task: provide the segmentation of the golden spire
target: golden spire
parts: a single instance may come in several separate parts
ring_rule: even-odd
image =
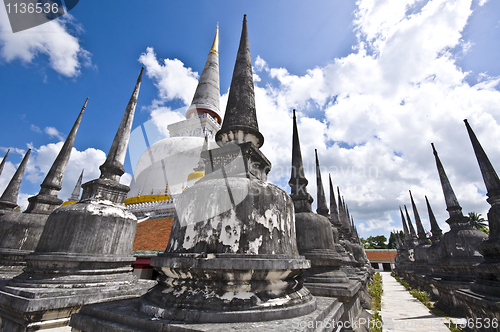
[[[168,194],[168,182],[167,180],[165,190],[165,194]]]
[[[213,44],[211,50],[210,49],[209,53],[214,53],[218,54],[218,50],[219,38],[218,36],[219,32],[219,23],[217,23],[217,27],[215,36]]]

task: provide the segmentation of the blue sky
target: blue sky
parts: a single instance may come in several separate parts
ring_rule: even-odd
[[[183,116],[175,110],[189,103],[211,45],[217,22],[220,26],[220,61],[221,105],[225,105],[240,35],[243,13],[248,15],[249,38],[254,68],[259,125],[266,139],[263,150],[274,165],[269,179],[287,190],[291,146],[291,109],[296,108],[299,115],[299,128],[310,193],[315,196],[314,148],[318,149],[325,183],[330,171],[335,185],[339,185],[362,236],[385,234],[400,227],[398,205],[409,204],[408,189],[412,190],[423,220],[427,217],[423,196],[427,194],[442,227],[447,216],[430,145],[434,141],[464,211],[487,212],[482,181],[462,120],[467,117],[493,163],[500,166],[500,147],[496,143],[500,137],[500,93],[497,88],[500,77],[500,2],[491,0],[415,0],[255,1],[249,2],[219,1],[120,1],[119,9],[114,2],[93,2],[82,0],[71,12],[55,21],[15,34],[11,33],[4,7],[0,8],[0,73],[3,82],[0,90],[1,106],[0,154],[11,148],[8,162],[0,179],[0,191],[4,188],[28,147],[34,148],[21,188],[19,204],[26,205],[26,198],[37,193],[39,186],[86,98],[90,98],[74,145],[75,149],[59,197],[65,199],[69,196],[82,168],[86,168],[84,182],[95,178],[108,150],[142,65],[146,67],[133,128],[157,116],[173,121]],[[125,182],[130,180],[133,169],[127,156]]]

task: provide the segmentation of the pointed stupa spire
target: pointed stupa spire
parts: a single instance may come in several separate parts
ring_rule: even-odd
[[[401,240],[399,234],[399,232],[395,232],[397,231],[393,229],[392,234],[394,234],[394,236],[396,244],[396,248],[397,250],[401,250],[402,248]]]
[[[218,51],[219,37],[219,28],[217,23],[217,28],[212,47],[208,54],[206,62],[198,83],[192,102],[186,113],[186,118],[190,118],[196,115],[202,115],[207,113],[216,119],[217,123],[221,124],[220,107],[220,94],[219,71],[219,55]]]
[[[446,222],[450,224],[450,227],[457,223],[465,223],[469,222],[469,219],[463,215],[461,207],[452,188],[440,159],[436,150],[433,143],[431,143],[432,148],[436,163],[446,204],[450,217]]]
[[[17,200],[21,183],[28,160],[31,150],[29,149],[23,158],[20,164],[8,185],[0,198],[0,210],[13,210],[17,205]]]
[[[69,199],[69,201],[75,202],[79,201],[80,194],[81,190],[81,187],[84,171],[83,169],[78,179],[71,196]]]
[[[424,229],[420,218],[418,212],[417,208],[411,193],[411,190],[409,190],[411,201],[413,211],[416,225],[417,229],[418,238],[419,244],[428,244],[429,242],[428,240]]]
[[[307,187],[308,181],[305,177],[299,139],[295,109],[293,111],[293,122],[292,145],[292,166],[291,177],[289,181],[289,185],[291,188],[291,196],[294,203],[295,211],[296,213],[303,212],[312,212],[311,205],[313,199],[307,191]]]
[[[344,238],[346,239],[350,238],[350,228],[349,223],[347,219],[347,213],[345,203],[340,193],[339,187],[337,186],[338,197],[339,205],[339,218],[342,224],[342,230]]]
[[[491,204],[500,202],[500,180],[494,168],[482,147],[476,136],[474,132],[470,126],[466,118],[464,121],[476,156],[482,175],[487,190],[487,194],[489,198],[488,201]]]
[[[215,139],[218,145],[222,146],[231,140],[237,143],[252,142],[258,149],[264,144],[264,137],[259,131],[256,114],[253,78],[251,60],[246,18],[246,14],[244,17],[241,38],[234,69],[228,99],[225,115],[221,129],[217,133]]]
[[[428,211],[431,228],[431,234],[432,232],[431,240],[433,244],[440,240],[440,239],[442,235],[442,231],[439,226],[429,203],[429,202],[426,195],[425,197]]]
[[[406,218],[408,225],[409,230],[411,238],[413,239],[417,239],[417,236],[415,230],[411,221],[411,219],[407,210],[407,208],[405,204],[404,206],[405,211],[406,215]]]
[[[321,215],[328,217],[329,215],[329,210],[326,202],[326,198],[322,181],[321,176],[321,174],[319,162],[317,151],[317,149],[315,149],[316,170],[317,190],[317,208],[316,212]]]
[[[142,68],[131,97],[125,111],[118,129],[108,154],[105,162],[100,167],[101,173],[100,178],[119,182],[121,176],[124,172],[123,164],[125,159],[128,144],[135,111],[136,106],[144,69],[144,66]]]
[[[403,226],[404,238],[405,243],[408,244],[411,242],[411,238],[405,218],[403,213],[401,207],[399,207],[401,215],[402,222]]]
[[[219,40],[219,22],[217,22],[216,33],[212,46],[212,47],[209,53],[214,53],[218,54]]]
[[[339,214],[340,214],[343,208],[342,204],[340,191],[339,186],[337,186],[338,204]]]
[[[0,176],[2,172],[3,171],[4,165],[6,161],[6,159],[10,151],[10,149],[8,149],[3,159],[2,158],[2,162],[0,164]]]
[[[339,213],[336,201],[335,196],[334,190],[331,178],[331,176],[329,173],[329,181],[330,201],[330,219],[332,224],[338,228],[342,227],[341,226],[341,223],[339,217]]]
[[[62,182],[71,153],[78,129],[89,98],[87,98],[75,122],[62,147],[40,187],[41,188],[38,194],[29,198],[29,205],[25,212],[28,213],[38,213],[49,214],[57,207],[64,202],[57,197],[59,191],[61,190]]]

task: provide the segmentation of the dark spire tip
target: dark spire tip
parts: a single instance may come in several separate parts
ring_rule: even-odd
[[[141,69],[140,74],[138,78],[137,82],[142,82],[142,77],[144,69],[144,66],[142,66]]]

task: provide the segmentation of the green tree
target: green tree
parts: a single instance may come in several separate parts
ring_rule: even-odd
[[[488,222],[481,215],[474,212],[469,212],[468,215],[470,220],[471,226],[475,229],[477,229],[489,234]]]
[[[384,235],[381,235],[377,236],[371,236],[366,239],[362,239],[362,243],[363,243],[365,249],[387,249],[387,245],[386,243],[387,239]]]

